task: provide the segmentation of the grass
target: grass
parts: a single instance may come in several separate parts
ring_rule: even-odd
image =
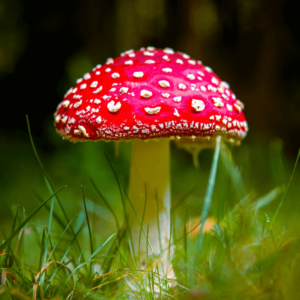
[[[186,175],[183,179],[175,158],[172,165],[173,185],[182,186],[180,192],[173,192],[172,209],[172,238],[169,249],[162,249],[160,255],[147,254],[147,269],[141,270],[139,257],[135,258],[133,248],[139,249],[140,245],[133,245],[127,217],[135,212],[126,193],[127,181],[112,156],[103,154],[102,168],[106,167],[105,176],[111,176],[114,186],[106,190],[99,178],[87,175],[88,180],[84,181],[76,199],[79,207],[70,206],[69,192],[73,201],[72,189],[61,181],[61,188],[57,189],[57,180],[52,180],[47,170],[51,166],[40,159],[30,134],[32,145],[44,184],[45,190],[34,191],[36,207],[15,207],[11,220],[0,217],[0,237],[3,242],[0,246],[0,299],[212,299],[300,299],[300,258],[299,209],[298,200],[300,193],[298,163],[300,151],[293,166],[289,165],[278,144],[271,142],[266,160],[262,155],[262,148],[242,146],[242,150],[230,149],[225,145],[217,148],[213,157],[213,151],[205,151],[200,158],[200,172],[191,168],[184,169]],[[176,279],[168,279],[155,265],[164,251],[170,253]],[[142,217],[140,235],[148,236],[148,227]],[[173,157],[183,154],[173,148]],[[236,154],[237,165],[233,159],[232,152]]]

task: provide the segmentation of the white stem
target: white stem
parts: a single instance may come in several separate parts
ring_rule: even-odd
[[[168,246],[170,238],[170,148],[168,139],[162,139],[157,142],[151,141],[147,143],[140,140],[135,140],[132,142],[131,163],[130,174],[129,197],[138,214],[141,221],[145,202],[145,183],[147,191],[147,202],[143,225],[146,231],[149,223],[149,240],[155,254],[161,253],[157,221],[157,212],[156,193],[157,193],[159,212],[160,233],[162,249]],[[141,226],[134,216],[132,231],[135,252],[136,256],[138,253],[139,235]],[[140,246],[141,261],[145,258],[146,250],[146,241],[145,236],[142,232]],[[151,255],[151,251],[148,247],[148,254]]]

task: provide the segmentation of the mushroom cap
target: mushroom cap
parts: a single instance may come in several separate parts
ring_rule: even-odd
[[[149,47],[138,51],[129,50],[114,59],[109,58],[105,64],[96,66],[93,71],[84,75],[82,79],[78,79],[76,85],[68,91],[54,114],[56,131],[64,138],[74,142],[91,140],[96,141],[100,140],[111,141],[139,139],[147,139],[189,137],[193,139],[197,137],[213,137],[221,135],[232,141],[238,142],[245,137],[248,128],[243,112],[244,105],[240,102],[229,88],[228,84],[220,79],[209,67],[205,67],[202,62],[192,59],[186,54],[175,52],[169,48],[163,50]]]

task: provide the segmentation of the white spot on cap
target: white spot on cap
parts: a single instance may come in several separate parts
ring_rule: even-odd
[[[171,73],[172,71],[172,69],[170,68],[163,68],[162,71],[166,73]]]
[[[116,90],[116,88],[112,88],[108,91],[113,92],[117,91]]]
[[[155,107],[153,108],[148,107],[144,108],[144,109],[147,114],[153,115],[159,113],[161,109],[161,107]]]
[[[235,109],[239,114],[242,110],[242,107],[241,107],[236,103],[233,105]]]
[[[188,60],[188,63],[194,65],[196,64],[196,61],[194,60]]]
[[[204,79],[199,76],[197,76],[197,79],[201,81]]]
[[[127,87],[123,87],[118,91],[122,94],[124,94],[128,92],[129,88]]]
[[[103,65],[99,64],[97,66],[96,64],[96,69],[102,68],[100,67]]]
[[[212,100],[213,101],[215,106],[218,107],[223,107],[224,105],[224,103],[223,103],[221,98],[217,97],[213,97]]]
[[[142,53],[146,56],[154,56],[154,53],[153,52],[145,51]]]
[[[170,60],[168,56],[166,55],[162,56],[163,59],[167,61],[169,61]]]
[[[180,116],[177,109],[175,107],[174,111],[174,115],[177,117],[181,117]]]
[[[83,81],[83,79],[81,78],[77,79],[76,82],[77,84]]]
[[[104,95],[103,98],[105,100],[109,99],[110,97],[111,96]]]
[[[201,71],[196,72],[199,74],[197,75],[204,76],[206,75]]]
[[[221,115],[215,115],[216,120],[219,121],[221,120]]]
[[[90,79],[91,77],[92,76],[88,73],[84,74],[83,78],[86,80]]]
[[[146,60],[145,63],[148,64],[154,64],[156,62],[153,60]]]
[[[77,88],[76,86],[72,91],[72,93],[76,93],[78,89]]]
[[[96,88],[98,84],[98,81],[93,81],[90,86],[92,88]]]
[[[116,79],[120,77],[120,74],[118,73],[114,73],[110,76],[114,79]]]
[[[210,116],[209,120],[210,118],[210,120],[214,120],[215,118],[213,114],[212,116]]]
[[[107,105],[108,110],[111,112],[115,112],[119,111],[121,107],[121,103],[119,102],[115,103],[115,101],[111,100],[113,101],[110,101]]]
[[[207,66],[205,67],[206,71],[211,72],[213,72],[213,70],[209,67]]]
[[[131,57],[135,57],[135,53],[131,53],[127,56]]]
[[[111,72],[111,68],[107,68],[106,67],[105,72]]]
[[[167,54],[174,54],[174,50],[171,48],[165,48],[163,51]]]
[[[134,50],[132,49],[125,51],[125,54],[129,55],[130,54],[134,52]]]
[[[74,129],[74,134],[79,135],[81,135],[81,131],[77,129]]]
[[[169,88],[170,87],[170,83],[168,81],[164,80],[160,80],[158,84],[160,85],[158,86],[165,88]]]
[[[81,132],[82,132],[85,137],[89,137],[88,133],[86,132],[86,128],[84,126],[80,125],[78,127]]]
[[[101,100],[99,99],[95,99],[94,102],[96,104],[100,104],[101,102]]]
[[[140,78],[144,76],[144,73],[140,71],[141,72],[135,72],[133,73],[133,77],[138,78]]]
[[[191,80],[194,80],[195,78],[195,76],[194,75],[190,73],[190,74],[187,75],[187,78]]]
[[[66,123],[68,119],[68,116],[64,116],[66,117],[62,118],[62,120],[61,120],[63,124],[67,124]]]
[[[234,94],[232,94],[232,98],[235,100],[236,99],[236,95]]]
[[[100,124],[102,120],[101,116],[99,116],[96,118],[96,122],[99,124]]]
[[[169,98],[170,94],[168,93],[162,93],[162,96],[165,98]]]
[[[229,89],[230,87],[230,86],[226,81],[222,81],[221,84],[222,85],[226,88]]]
[[[82,100],[79,101],[75,103],[74,104],[74,108],[76,109],[81,106],[82,102]]]
[[[140,92],[140,96],[144,98],[149,98],[154,94],[152,92],[144,89],[145,90],[143,90]]]
[[[223,124],[226,125],[228,121],[226,121],[228,120],[224,118],[222,121]]]
[[[220,130],[220,126],[218,125],[216,125],[215,128],[216,131],[219,131]]]
[[[78,99],[82,98],[82,95],[77,95],[77,94],[73,96],[73,99]]]
[[[201,91],[206,92],[207,90],[205,86],[202,86],[200,87]]]
[[[94,74],[99,75],[102,73],[100,71],[95,71],[97,72]]]
[[[113,64],[114,62],[115,61],[111,58],[108,58],[106,64]]]
[[[85,83],[80,85],[80,89],[85,89],[87,86],[87,84]]]
[[[182,56],[186,59],[189,59],[190,57],[190,55],[183,53],[182,52]]]
[[[207,89],[210,91],[215,92],[217,91],[217,88],[212,86],[213,85],[208,85]]]
[[[102,89],[102,86],[101,86],[94,91],[93,92],[94,94],[98,94]]]
[[[147,49],[149,51],[154,51],[155,49],[156,48],[152,46],[148,46]]]
[[[219,85],[219,80],[217,78],[213,77],[212,76],[211,82],[217,85]]]
[[[129,130],[131,128],[127,126],[126,127],[125,125],[124,130]]]
[[[184,90],[186,89],[186,85],[182,83],[178,83],[180,84],[178,85],[179,89]]]
[[[133,63],[133,61],[131,60],[127,60],[129,61],[125,61],[125,65],[132,65]]]
[[[181,64],[183,64],[183,61],[181,59],[177,59],[176,62],[176,63]]]
[[[241,109],[244,109],[244,105],[240,100],[236,100],[236,103],[241,107],[243,108]]]
[[[58,123],[60,122],[61,118],[60,114],[59,116],[58,114],[55,118],[55,122]]]
[[[176,96],[178,97],[174,97],[173,100],[176,102],[180,102],[182,98],[181,96]]]
[[[228,111],[232,111],[233,107],[232,105],[228,104],[226,106],[228,110]]]
[[[203,111],[205,107],[205,105],[203,101],[202,100],[194,99],[192,100],[192,104],[191,104],[195,111],[198,112]]]
[[[66,100],[62,102],[61,105],[66,108],[69,106],[70,102],[69,100]]]

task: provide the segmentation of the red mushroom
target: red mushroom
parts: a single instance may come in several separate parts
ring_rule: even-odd
[[[205,137],[212,137],[223,136],[227,140],[237,143],[246,136],[247,124],[243,112],[243,105],[230,90],[228,84],[220,79],[210,68],[182,53],[176,52],[169,48],[162,50],[149,47],[138,51],[129,50],[114,59],[109,59],[103,66],[99,65],[90,73],[85,74],[82,79],[78,80],[76,85],[68,91],[63,100],[59,105],[55,114],[55,126],[57,131],[63,138],[74,142],[81,141],[127,141],[132,140],[132,147],[129,194],[130,199],[141,214],[140,196],[146,183],[148,198],[144,223],[149,223],[149,239],[156,254],[160,252],[160,242],[163,249],[168,245],[170,238],[170,161],[169,140],[187,137],[193,140],[201,140]],[[137,221],[133,223],[133,238],[138,243],[140,226]],[[156,194],[158,198],[161,241],[158,241]],[[146,251],[146,241],[142,238],[141,243],[142,252]],[[158,143],[145,143],[144,141],[160,139]]]

